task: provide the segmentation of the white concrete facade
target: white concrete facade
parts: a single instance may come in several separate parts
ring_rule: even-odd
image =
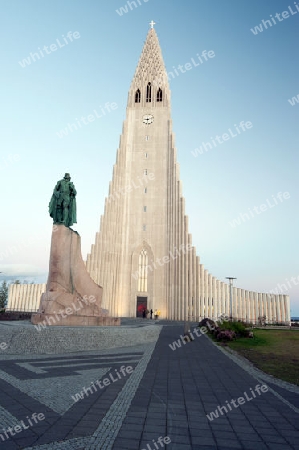
[[[191,318],[198,320],[204,317],[216,318],[223,314],[230,316],[230,294],[228,285],[212,276],[204,267],[196,253],[188,227],[188,218],[185,214],[185,201],[183,196],[172,128],[169,85],[157,36],[154,29],[150,29],[129,91],[127,109],[108,197],[105,202],[105,209],[95,241],[87,258],[87,269],[95,281],[103,287],[103,307],[109,309],[110,315],[136,317],[138,297],[148,309],[161,310],[161,318],[180,320]],[[232,314],[233,318],[255,323],[265,314],[267,323],[290,322],[290,311],[289,296],[283,295],[262,294],[233,287]]]
[[[41,295],[46,292],[46,284],[10,284],[9,289],[8,304],[6,309],[7,311],[30,312],[35,312],[38,310],[40,303]]]
[[[270,324],[277,323],[290,323],[290,309],[289,296],[285,295],[262,294],[262,303],[259,304],[259,296],[257,293],[244,290],[244,296],[240,301],[238,305],[242,313],[232,316],[236,319],[255,324],[259,323],[259,316],[266,315],[266,323]],[[204,317],[210,317],[215,319],[223,314],[230,317],[230,307],[228,291],[228,285],[218,280],[216,282],[220,288],[218,297],[212,288],[213,307],[211,311],[207,309],[208,301],[208,297],[200,294],[200,277],[197,275],[196,280],[197,292],[191,300],[191,311],[190,315],[195,320],[199,320]],[[9,288],[9,298],[7,311],[31,312],[35,312],[39,309],[41,295],[46,291],[46,284],[12,284]],[[233,288],[233,305],[237,304],[237,288]],[[260,304],[263,310],[264,314],[260,313]],[[174,318],[176,313],[172,311]],[[197,266],[199,271],[201,267]]]

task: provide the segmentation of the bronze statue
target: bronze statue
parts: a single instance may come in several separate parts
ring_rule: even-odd
[[[70,180],[71,178],[69,173],[65,173],[65,175],[63,179],[57,182],[52,196],[49,205],[49,214],[53,219],[53,223],[63,224],[67,227],[69,227],[75,223],[77,223],[76,218],[76,190],[74,184]]]

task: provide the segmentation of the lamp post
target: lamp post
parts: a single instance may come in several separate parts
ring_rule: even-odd
[[[233,280],[238,278],[233,277],[226,277],[226,279],[229,279],[230,291],[230,320],[232,323],[232,296]]]

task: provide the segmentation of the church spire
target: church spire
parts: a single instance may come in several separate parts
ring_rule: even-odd
[[[167,73],[165,67],[159,42],[156,32],[154,28],[155,22],[151,20],[150,26],[142,52],[130,87],[128,106],[135,106],[139,105],[146,106],[169,106],[170,93]]]

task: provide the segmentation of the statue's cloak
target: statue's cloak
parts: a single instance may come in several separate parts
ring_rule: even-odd
[[[58,214],[58,210],[61,204],[63,194],[60,191],[60,185],[61,181],[58,181],[54,189],[54,191],[49,204],[49,213],[52,218],[54,223],[63,223],[61,219]],[[75,199],[76,192],[75,188],[72,182],[70,182],[70,188],[69,205],[67,221],[68,222],[63,224],[68,227],[72,226],[75,223],[77,223],[76,212],[76,197]]]

